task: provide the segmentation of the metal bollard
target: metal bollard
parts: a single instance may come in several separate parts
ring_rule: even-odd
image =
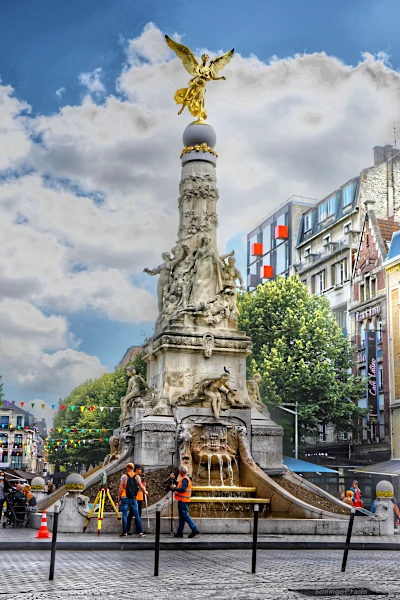
[[[351,507],[351,512],[348,529],[345,546],[341,570],[341,572],[345,572],[346,568],[347,560],[349,549],[352,531],[354,522],[354,518],[356,513],[356,507]]]
[[[256,573],[256,566],[257,548],[258,526],[259,509],[259,505],[255,503],[254,508],[254,514],[253,531],[253,535],[252,558],[252,574]]]
[[[50,567],[49,580],[54,580],[54,574],[55,560],[56,550],[57,532],[58,526],[59,510],[60,506],[56,503],[54,506],[53,526],[52,537],[51,556]]]
[[[159,562],[160,540],[160,536],[161,514],[161,504],[156,504],[156,521],[155,544],[155,553],[154,572],[154,576],[159,576]]]

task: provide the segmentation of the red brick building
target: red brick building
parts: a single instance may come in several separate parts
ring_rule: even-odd
[[[393,233],[400,230],[400,223],[391,219],[379,219],[373,210],[367,207],[361,231],[359,245],[353,266],[352,289],[352,300],[349,312],[351,339],[357,350],[357,374],[366,377],[370,377],[365,398],[359,402],[359,406],[369,409],[370,416],[364,422],[366,429],[358,438],[358,442],[367,442],[368,452],[372,451],[382,455],[383,461],[390,452],[390,418],[389,373],[386,272],[383,264],[387,257],[389,246]]]

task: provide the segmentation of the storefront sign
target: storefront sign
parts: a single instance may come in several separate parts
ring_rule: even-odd
[[[367,384],[367,405],[369,408],[369,418],[378,418],[378,364],[377,359],[376,336],[376,331],[367,331],[365,335],[366,361],[367,373],[369,380]]]
[[[358,313],[357,311],[355,316],[357,321],[360,322],[364,321],[366,319],[376,315],[380,315],[381,311],[381,307],[382,306],[378,305],[373,307],[369,307],[363,311],[359,312]]]

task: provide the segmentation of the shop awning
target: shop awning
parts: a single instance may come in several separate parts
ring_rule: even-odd
[[[339,474],[339,471],[334,470],[324,466],[315,464],[302,460],[291,457],[283,456],[283,461],[284,465],[290,470],[296,473],[315,473],[319,474],[326,473],[332,473]]]
[[[390,460],[370,465],[367,467],[354,467],[353,472],[365,473],[369,474],[382,475],[394,476],[396,477],[400,475],[400,459],[392,459]]]

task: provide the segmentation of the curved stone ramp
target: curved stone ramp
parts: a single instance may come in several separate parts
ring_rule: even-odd
[[[307,490],[328,500],[342,509],[348,510],[350,516],[351,509],[348,505],[326,491],[320,488],[306,479],[291,471],[285,467],[286,469],[286,473],[285,477],[297,485]],[[346,518],[346,515],[335,515],[337,517]]]
[[[103,467],[102,463],[86,472],[83,476],[85,480],[85,485],[84,489],[86,489],[95,482],[100,480],[104,472],[105,474],[110,475],[120,468],[121,464],[127,461],[131,454],[128,453]],[[61,485],[56,491],[37,502],[38,512],[46,510],[56,502],[62,498],[67,492],[65,485]]]
[[[261,470],[256,464],[248,451],[246,440],[240,439],[239,442],[240,466],[240,478],[242,485],[250,487],[256,487],[256,497],[269,498],[271,502],[271,511],[272,517],[279,518],[312,519],[348,519],[347,515],[330,512],[313,506],[292,495]],[[299,480],[311,491],[316,495],[331,501],[343,508],[343,503],[314,485],[306,481],[290,472],[289,477],[294,483],[298,484]]]

